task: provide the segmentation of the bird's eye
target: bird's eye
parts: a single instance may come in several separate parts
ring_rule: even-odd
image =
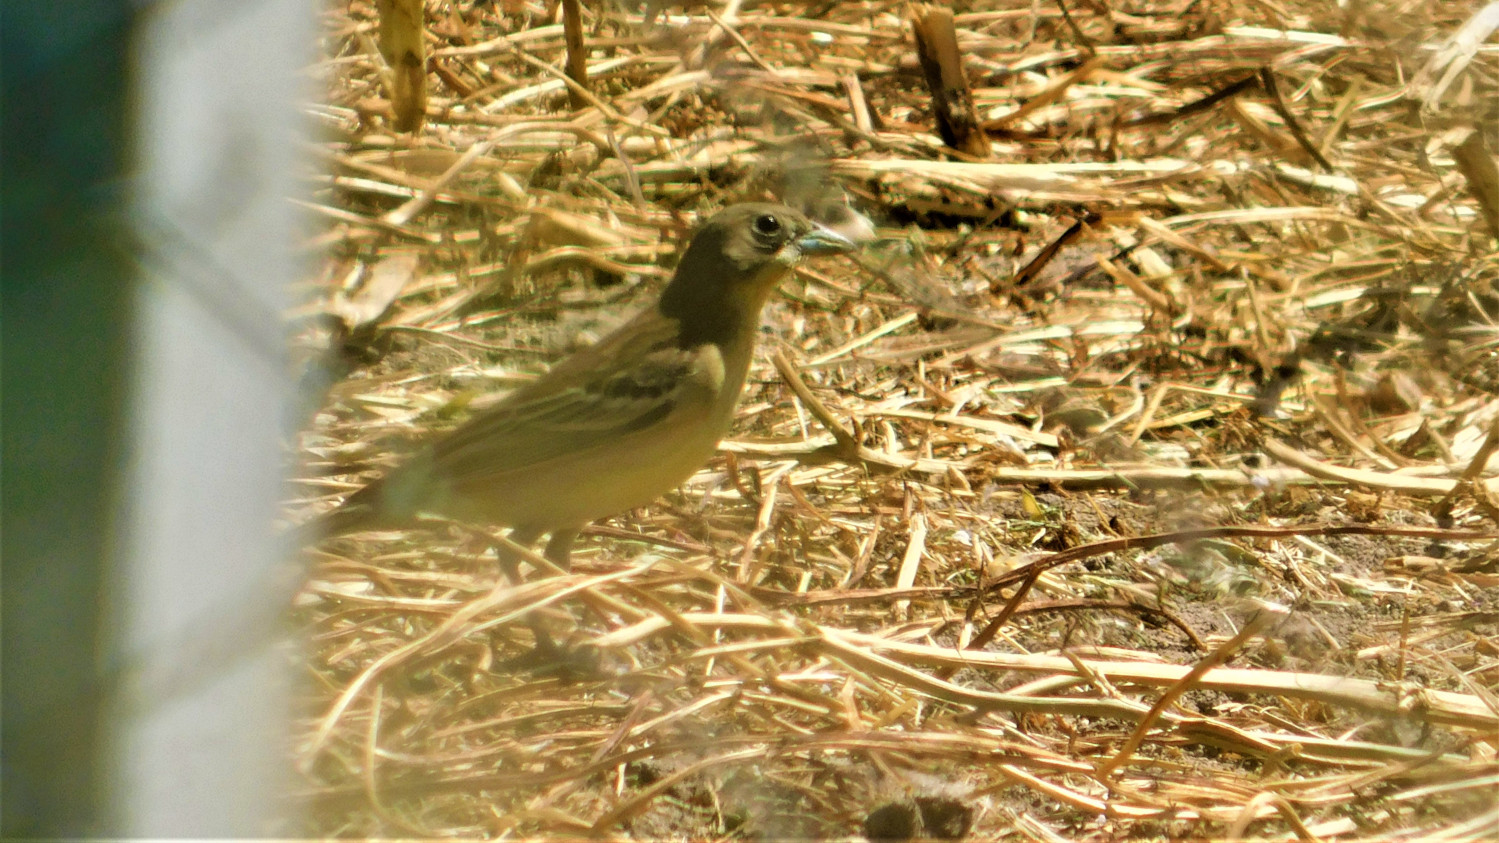
[[[781,223],[776,216],[769,214],[763,214],[755,218],[753,225],[755,232],[762,236],[769,237],[778,234],[781,230]]]

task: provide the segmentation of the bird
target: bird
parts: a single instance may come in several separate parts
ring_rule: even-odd
[[[510,528],[509,540],[526,547],[548,534],[545,557],[566,571],[575,537],[587,524],[648,504],[685,481],[710,459],[730,425],[753,358],[762,309],[775,289],[803,257],[852,251],[856,242],[786,206],[766,202],[731,205],[708,219],[695,233],[658,300],[597,342],[576,352],[456,428],[433,438],[395,468],[347,497],[343,503],[305,525],[303,534],[323,538],[357,532],[407,528],[431,519]],[[519,562],[500,554],[507,578],[518,583]]]

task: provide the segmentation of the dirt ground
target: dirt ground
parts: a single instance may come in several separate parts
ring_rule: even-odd
[[[295,618],[307,642],[298,803],[308,836],[651,839],[1499,839],[1494,780],[1499,739],[1499,534],[1487,447],[1499,418],[1494,250],[1499,178],[1487,181],[1496,66],[1490,46],[1460,49],[1470,3],[953,4],[950,10],[988,157],[944,147],[909,30],[932,9],[889,3],[584,4],[585,96],[568,100],[564,6],[508,1],[427,6],[425,123],[418,133],[392,131],[392,91],[370,2],[329,5],[314,117],[323,129],[315,271],[291,324],[314,391],[327,394],[298,444],[304,485],[286,511],[293,522],[327,508],[420,444],[654,301],[697,220],[736,200],[782,200],[818,214],[846,206],[874,222],[876,237],[853,256],[804,264],[771,304],[735,426],[716,457],[678,491],[584,531],[565,576],[528,568],[525,586],[508,586],[495,560],[497,525],[451,524],[334,539],[318,545]],[[566,641],[567,658],[536,664],[529,618],[539,616]]]

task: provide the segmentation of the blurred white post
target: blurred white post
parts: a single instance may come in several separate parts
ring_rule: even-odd
[[[280,551],[270,527],[276,514],[292,396],[280,319],[289,284],[300,272],[294,248],[306,236],[290,198],[302,188],[303,121],[298,105],[313,93],[304,73],[314,54],[313,17],[318,7],[298,0],[178,0],[141,6],[135,40],[136,170],[129,210],[142,261],[131,370],[127,460],[121,494],[117,562],[108,595],[114,618],[111,658],[134,668],[108,710],[110,837],[259,837],[288,833],[283,796],[289,782],[287,654],[243,624],[240,614],[274,613],[268,585]]]

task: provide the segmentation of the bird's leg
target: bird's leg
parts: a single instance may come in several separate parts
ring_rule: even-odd
[[[543,555],[564,571],[570,570],[570,560],[571,546],[582,528],[576,527],[563,527],[553,529]],[[563,651],[552,639],[539,615],[533,615],[531,625],[536,641],[538,654],[544,654],[555,659]]]
[[[580,525],[554,529],[545,549],[546,558],[565,571],[570,571],[570,558],[572,547],[582,528]],[[608,612],[586,591],[579,594],[584,604],[601,618],[607,622]]]
[[[520,573],[520,560],[514,552],[502,546],[497,549],[497,555],[503,575],[514,585],[519,585],[523,582]],[[533,527],[519,526],[512,529],[507,538],[511,541],[521,546],[528,547],[541,535],[542,531]]]
[[[596,648],[587,644],[572,644],[563,649],[538,634],[537,655],[546,657],[546,668],[565,681],[595,676],[600,673],[599,654]],[[547,559],[564,571],[570,571],[570,559],[572,547],[583,525],[571,525],[553,529],[544,553]],[[606,619],[608,614],[600,610],[589,591],[582,591],[579,596],[585,605]]]
[[[581,531],[581,527],[563,527],[554,530],[547,544],[544,555],[564,570],[570,570],[570,556],[573,543]]]
[[[545,627],[544,621],[539,612],[527,613],[527,624],[532,632],[536,650],[540,652],[550,652],[555,650],[556,646],[551,636]],[[497,555],[503,575],[515,587],[523,584],[520,568],[520,558],[509,548],[502,546],[497,548]],[[506,537],[516,544],[529,548],[544,531],[528,526],[516,526]]]
[[[579,658],[578,652],[557,644],[540,610],[527,613],[527,624],[533,635],[534,651],[517,659],[517,663],[543,668],[562,676],[589,675],[594,667],[591,661]],[[582,527],[565,527],[552,530],[545,552],[546,558],[563,570],[569,570],[571,547]],[[499,557],[507,578],[517,586],[521,583],[519,560],[513,552],[500,548]],[[508,537],[518,544],[529,546],[544,531],[529,527],[515,527]]]

